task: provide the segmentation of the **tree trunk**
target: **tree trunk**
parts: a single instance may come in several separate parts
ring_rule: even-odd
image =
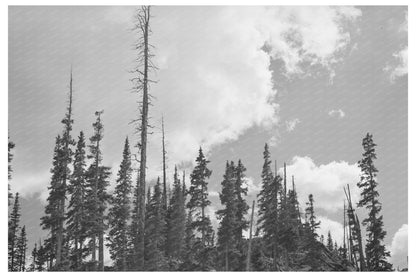
[[[246,271],[250,271],[251,258],[251,254],[252,236],[252,230],[254,215],[254,209],[255,201],[253,200],[251,216],[250,225],[249,236],[248,249],[247,254]]]

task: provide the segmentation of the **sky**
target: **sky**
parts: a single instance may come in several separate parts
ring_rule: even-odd
[[[152,8],[150,41],[153,46],[154,62],[158,68],[150,74],[155,83],[149,89],[153,97],[150,109],[152,133],[149,137],[148,182],[153,183],[162,170],[161,131],[161,118],[164,117],[167,146],[169,180],[173,179],[174,166],[186,171],[187,181],[200,145],[210,161],[209,166],[213,173],[209,181],[209,193],[212,204],[209,213],[216,226],[214,211],[220,206],[218,194],[226,161],[241,159],[247,169],[248,201],[252,201],[261,188],[262,152],[267,141],[279,171],[286,162],[288,176],[294,176],[300,202],[303,207],[309,193],[313,193],[322,233],[326,236],[328,229],[339,243],[342,238],[343,187],[350,183],[353,201],[358,202],[359,192],[356,186],[360,172],[357,163],[362,154],[361,142],[367,132],[371,133],[376,144],[379,191],[386,234],[385,242],[392,253],[391,261],[402,268],[407,264],[408,183],[407,176],[408,142],[407,7],[396,6],[386,7],[269,6],[237,7],[158,6]],[[82,129],[88,138],[93,134],[94,111],[104,110],[103,163],[112,167],[114,181],[122,155],[123,143],[126,136],[133,142],[137,142],[138,136],[129,122],[138,117],[138,103],[140,95],[131,91],[136,54],[133,46],[139,35],[133,30],[135,6],[36,7],[10,6],[9,14],[9,136],[15,144],[11,185],[13,191],[23,194],[22,220],[27,226],[31,244],[46,235],[38,227],[47,195],[55,136],[61,132],[69,88],[69,74],[72,65],[74,84],[74,139]],[[357,212],[362,220],[366,214],[360,208]]]

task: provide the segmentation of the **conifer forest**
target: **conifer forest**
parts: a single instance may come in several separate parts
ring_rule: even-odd
[[[210,158],[212,146],[202,139],[192,148],[187,166],[171,154],[173,129],[167,110],[162,115],[153,113],[163,101],[164,93],[156,96],[152,93],[167,75],[159,73],[169,66],[162,63],[155,38],[159,29],[154,22],[161,19],[152,6],[138,6],[130,20],[130,29],[124,32],[135,39],[134,46],[126,50],[134,53],[133,68],[127,68],[132,93],[118,92],[118,99],[127,94],[134,97],[135,118],[122,123],[132,130],[132,134],[124,133],[105,123],[112,118],[114,110],[103,109],[93,110],[81,103],[84,88],[77,84],[77,64],[67,64],[66,82],[60,85],[67,91],[55,91],[61,105],[65,102],[66,108],[58,111],[62,120],[54,125],[54,147],[46,150],[50,152],[48,179],[42,186],[46,194],[40,218],[33,219],[37,225],[29,228],[25,219],[22,198],[26,197],[17,184],[20,179],[15,179],[15,162],[24,158],[19,152],[19,140],[9,131],[8,148],[8,271],[298,271],[385,271],[406,270],[392,263],[391,257],[396,248],[390,246],[393,235],[388,236],[385,223],[391,212],[384,204],[385,187],[393,186],[383,175],[384,165],[378,167],[385,154],[385,139],[372,131],[371,124],[367,124],[364,132],[353,132],[355,148],[352,162],[358,172],[356,182],[344,182],[334,193],[341,208],[335,217],[337,225],[324,226],[322,218],[326,201],[314,187],[302,185],[306,182],[301,171],[297,172],[292,161],[280,156],[281,144],[265,139],[248,142],[244,148],[237,148],[230,158],[225,154]],[[279,55],[281,44],[257,45],[258,50],[269,55]],[[339,109],[325,113],[330,120],[346,121],[350,115]],[[79,126],[77,113],[86,109],[94,120]],[[108,142],[118,153],[117,164],[107,162]],[[286,123],[286,132],[291,134],[303,124],[303,119]],[[317,60],[307,60],[311,69],[322,61],[319,56],[323,48],[315,53]],[[182,105],[192,105],[178,95],[178,101],[172,103],[180,111]],[[295,150],[300,139],[308,142],[308,138],[295,135],[290,139]],[[218,60],[210,60],[212,64],[228,64],[224,55],[218,53]],[[257,188],[250,181],[251,171],[259,176]],[[150,140],[157,140],[157,156],[148,154],[153,151]],[[253,108],[253,116],[262,120],[261,114],[268,112]],[[298,48],[298,56],[309,58],[308,50]],[[107,134],[118,137],[122,144],[106,140]],[[38,229],[41,235],[30,241],[27,236]],[[230,40],[224,42],[223,47],[240,47]],[[294,103],[278,102],[282,111]],[[222,82],[221,78],[210,78],[207,72],[207,82]],[[224,116],[230,116],[234,120],[234,109],[229,108]],[[254,143],[263,150],[248,152]],[[242,134],[227,136],[227,143]],[[212,181],[213,174],[219,174],[221,181]],[[119,106],[117,111],[122,114],[128,106]],[[320,134],[328,137],[323,144],[331,142],[331,134]],[[329,158],[336,161],[346,159],[334,155]],[[220,128],[223,135],[234,131]],[[200,129],[212,130],[201,122]],[[331,62],[321,63],[333,70]],[[261,162],[251,163],[251,155]],[[157,171],[153,170],[152,163],[158,163]],[[182,67],[181,60],[177,58],[178,67]],[[203,105],[195,108],[205,112]],[[272,69],[273,74],[280,74],[277,69]],[[189,132],[183,129],[183,137]],[[98,103],[103,99],[92,99]],[[226,98],[226,93],[218,96]]]

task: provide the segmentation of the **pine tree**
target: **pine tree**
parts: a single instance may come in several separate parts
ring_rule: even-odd
[[[249,206],[244,198],[247,195],[248,189],[245,183],[245,173],[246,169],[240,159],[237,165],[235,174],[236,176],[235,188],[236,200],[236,208],[237,206],[236,218],[237,226],[235,235],[237,243],[241,248],[243,241],[243,231],[248,228],[249,222],[246,218],[247,213],[249,209]]]
[[[16,267],[14,271],[25,271],[26,269],[26,258],[27,244],[26,229],[24,225],[20,230],[20,234],[17,240],[16,251]]]
[[[35,270],[39,272],[45,271],[45,263],[47,263],[50,258],[47,256],[53,253],[51,250],[49,250],[42,245],[41,244],[39,248],[37,251],[35,263]]]
[[[363,158],[358,163],[361,170],[360,182],[357,184],[361,191],[361,198],[358,203],[358,207],[364,207],[369,211],[368,218],[364,219],[362,223],[366,228],[367,234],[367,242],[365,248],[367,267],[368,271],[388,271],[392,270],[392,266],[386,259],[391,256],[383,243],[386,233],[383,229],[383,216],[379,215],[381,211],[381,202],[378,200],[379,196],[377,189],[378,184],[376,179],[378,170],[375,168],[374,162],[376,158],[375,147],[376,145],[373,141],[372,134],[371,136],[368,132],[362,143],[364,149]]]
[[[12,155],[11,151],[15,146],[15,145],[12,141],[11,142],[9,137],[8,144],[8,180],[11,180],[11,175],[12,171],[11,162],[13,158],[13,153]],[[13,196],[11,192],[10,184],[8,184],[8,206],[10,206],[12,201]]]
[[[248,228],[248,222],[245,218],[245,216],[249,207],[243,197],[247,194],[247,188],[243,188],[245,168],[240,159],[236,167],[232,160],[229,164],[227,160],[224,178],[221,184],[222,186],[222,191],[220,194],[220,198],[221,204],[225,206],[224,209],[216,211],[218,217],[221,221],[218,231],[218,240],[219,262],[226,271],[233,271],[240,270],[244,267],[243,246],[243,242],[242,231]]]
[[[175,264],[174,268],[170,269],[176,269],[184,253],[184,246],[186,222],[185,199],[185,194],[182,186],[178,176],[177,167],[175,166],[174,178],[173,191],[167,213],[167,236],[166,251],[167,255],[171,261],[171,263]]]
[[[51,247],[48,249],[53,252],[48,255],[56,260],[55,265],[51,265],[51,270],[64,270],[63,262],[68,257],[63,257],[63,249],[65,242],[65,216],[67,185],[70,174],[69,166],[72,161],[73,152],[71,148],[74,144],[71,134],[73,121],[72,116],[72,69],[71,69],[68,107],[64,118],[61,122],[64,126],[64,128],[62,136],[57,135],[54,153],[53,162],[53,166],[51,170],[52,176],[50,186],[48,187],[49,191],[48,203],[45,208],[45,216],[41,218],[41,224],[44,229],[49,230]]]
[[[109,210],[109,225],[110,229],[108,237],[108,244],[110,251],[111,258],[114,262],[114,268],[119,271],[127,271],[127,257],[129,244],[128,239],[128,222],[131,216],[130,211],[132,184],[132,177],[131,156],[128,138],[126,138],[123,153],[123,157],[117,177],[117,184],[111,200],[112,207]]]
[[[91,257],[91,263],[94,270],[103,271],[104,269],[104,232],[105,228],[104,219],[104,212],[106,208],[109,197],[106,191],[106,187],[109,185],[108,180],[110,173],[110,168],[101,165],[102,160],[101,145],[104,130],[101,118],[103,111],[95,111],[96,120],[92,125],[94,129],[94,134],[90,139],[90,146],[89,144],[90,155],[87,157],[93,159],[87,173],[87,177],[89,189],[87,194],[89,225],[89,231],[91,239],[90,241]],[[98,269],[96,266],[96,260],[97,240],[98,238]]]
[[[235,238],[237,223],[237,204],[235,190],[235,184],[236,180],[235,175],[235,166],[232,160],[230,164],[227,160],[225,171],[224,178],[221,184],[222,190],[220,194],[219,193],[221,204],[225,206],[224,209],[219,209],[216,213],[220,220],[220,224],[218,230],[218,248],[220,256],[220,263],[225,271],[233,270],[237,267],[239,262],[233,254],[237,252],[236,245],[236,236]]]
[[[8,270],[11,271],[16,271],[18,261],[16,252],[18,243],[18,232],[21,213],[20,212],[19,193],[16,193],[14,199],[14,203],[12,211],[9,219],[8,228]]]
[[[87,191],[86,168],[85,140],[83,132],[81,130],[78,140],[74,157],[73,170],[68,191],[70,195],[70,199],[67,214],[67,223],[68,241],[70,241],[73,246],[70,251],[69,257],[71,264],[71,270],[82,270],[82,261],[87,251],[87,246],[83,244],[86,240],[87,226],[86,195]]]
[[[146,218],[145,241],[145,271],[162,271],[167,269],[167,262],[166,258],[164,254],[165,237],[164,237],[166,225],[165,219],[163,197],[159,177],[156,184],[154,187],[154,191],[152,196],[147,199],[149,199],[146,210]]]
[[[271,269],[273,270],[277,270],[278,248],[278,242],[279,236],[278,232],[279,228],[278,216],[279,218],[278,209],[278,195],[281,188],[282,178],[278,175],[274,177],[270,166],[271,164],[269,149],[267,144],[265,144],[264,154],[263,152],[264,160],[263,169],[261,174],[262,180],[262,188],[258,196],[258,205],[259,209],[258,214],[258,220],[257,222],[259,231],[262,232],[266,250],[266,255],[273,259]]]
[[[305,210],[305,222],[304,227],[302,233],[302,240],[300,244],[300,250],[305,254],[301,260],[300,258],[300,263],[310,266],[313,271],[319,270],[322,262],[319,258],[320,254],[319,255],[322,244],[325,242],[322,234],[319,243],[318,240],[318,235],[316,231],[320,224],[320,222],[317,222],[314,210],[314,202],[313,195],[309,193],[308,200],[309,200],[306,204],[307,208]]]
[[[201,237],[198,236],[194,244],[194,250],[198,253],[195,253],[196,261],[199,267],[197,270],[210,270],[212,267],[212,253],[211,249],[213,236],[213,231],[210,219],[205,213],[207,208],[211,203],[208,199],[208,184],[207,180],[210,176],[212,172],[207,168],[208,160],[206,160],[201,147],[199,150],[199,154],[196,160],[196,165],[191,174],[191,185],[188,191],[190,198],[187,204],[187,207],[190,211],[192,219],[191,227],[194,232],[198,233]]]
[[[31,254],[31,261],[30,265],[28,269],[28,271],[32,271],[31,272],[35,271],[36,267],[37,255],[37,244],[35,243],[34,247]]]

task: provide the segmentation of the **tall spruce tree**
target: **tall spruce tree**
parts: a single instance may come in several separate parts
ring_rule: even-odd
[[[167,261],[164,254],[165,252],[164,245],[165,247],[165,232],[166,224],[164,210],[164,206],[163,195],[159,178],[154,188],[153,195],[149,198],[146,210],[146,218],[145,241],[145,271],[162,271],[167,270]]]
[[[20,230],[20,235],[18,236],[16,248],[16,267],[14,271],[26,271],[26,258],[27,244],[26,229],[24,225]]]
[[[244,174],[245,168],[240,159],[236,166],[232,160],[230,163],[226,162],[226,168],[223,181],[221,182],[222,190],[220,194],[220,198],[221,204],[225,206],[224,209],[218,210],[216,213],[221,221],[218,230],[218,241],[219,263],[225,271],[232,271],[243,270],[245,261],[244,256],[243,238],[242,236],[243,230],[248,229],[248,221],[244,218],[249,208],[244,198],[247,194],[247,188],[243,187],[244,181]]]
[[[11,271],[17,271],[17,262],[18,264],[17,254],[18,234],[20,218],[21,214],[20,212],[19,193],[16,193],[14,199],[14,203],[12,211],[10,215],[8,227],[8,270]]]
[[[115,270],[122,271],[127,271],[127,259],[129,244],[128,223],[131,217],[130,205],[131,203],[132,181],[132,173],[130,148],[128,138],[126,138],[124,146],[122,162],[121,162],[116,181],[117,183],[115,190],[111,199],[111,207],[109,210],[109,225],[110,229],[108,237],[111,259],[113,260]]]
[[[89,224],[90,224],[89,228],[91,249],[91,262],[94,270],[103,271],[104,269],[104,213],[109,196],[106,192],[106,187],[108,186],[109,168],[101,166],[102,159],[101,144],[104,129],[101,118],[103,111],[95,111],[96,120],[92,125],[94,129],[94,133],[90,140],[89,150],[91,154],[87,157],[93,160],[87,172],[88,183],[90,188],[87,195],[88,203],[87,209],[88,209]],[[96,266],[96,262],[97,238],[98,240],[98,263]]]
[[[187,203],[187,207],[190,211],[192,218],[191,229],[198,234],[196,241],[195,249],[197,253],[195,255],[197,264],[200,267],[194,270],[210,270],[212,267],[212,247],[214,234],[210,219],[206,214],[206,209],[211,203],[208,197],[208,184],[207,180],[211,175],[212,171],[207,168],[208,160],[207,161],[200,147],[198,156],[196,159],[196,165],[191,174],[191,184],[187,194],[191,197]]]
[[[11,175],[12,171],[11,162],[13,158],[13,155],[11,151],[15,146],[15,145],[11,140],[10,142],[10,138],[9,137],[8,144],[8,180],[11,180]],[[8,206],[10,206],[12,201],[13,196],[11,192],[10,183],[8,185]]]
[[[226,271],[238,269],[239,263],[238,257],[234,254],[237,253],[236,244],[236,236],[235,238],[237,223],[237,199],[235,191],[236,181],[234,161],[228,162],[227,160],[226,164],[224,178],[221,184],[222,190],[219,195],[221,204],[225,206],[224,209],[219,209],[216,213],[220,220],[220,224],[218,230],[218,248],[220,257],[219,258],[219,263],[222,269]]]
[[[170,201],[167,213],[167,235],[166,250],[167,256],[170,260],[172,265],[170,269],[177,269],[184,253],[184,246],[186,222],[185,199],[185,194],[183,190],[184,189],[180,182],[176,165],[175,168],[174,177],[173,192]]]
[[[63,135],[57,137],[54,151],[53,166],[51,170],[52,176],[50,186],[48,187],[49,191],[48,203],[45,208],[45,216],[41,218],[41,224],[45,230],[49,230],[50,238],[50,246],[49,250],[52,251],[49,256],[52,257],[50,268],[50,270],[66,270],[65,266],[63,262],[68,257],[63,257],[63,253],[65,241],[65,220],[66,216],[65,212],[67,187],[70,175],[70,170],[69,165],[71,164],[73,153],[71,148],[75,143],[71,136],[72,126],[73,122],[72,115],[72,68],[71,70],[69,88],[69,99],[66,113],[64,119],[61,121],[64,126]],[[53,264],[53,259],[55,259],[55,264]]]
[[[278,256],[278,245],[279,233],[278,235],[279,226],[278,217],[279,219],[278,208],[278,195],[282,185],[282,178],[278,175],[274,178],[271,168],[270,152],[267,144],[265,144],[265,148],[263,153],[264,161],[261,177],[262,179],[262,188],[258,196],[258,222],[257,220],[258,229],[263,235],[266,255],[272,259],[271,270],[277,270],[278,268],[277,262]]]
[[[83,258],[87,252],[87,245],[84,244],[87,238],[87,231],[86,227],[88,226],[87,209],[87,201],[86,197],[87,191],[86,168],[86,164],[85,141],[84,134],[81,130],[78,140],[74,158],[73,171],[68,189],[70,197],[67,214],[67,223],[68,241],[73,245],[70,250],[69,259],[71,264],[70,268],[73,270],[82,270],[83,266]]]
[[[372,271],[388,271],[392,270],[392,265],[386,260],[390,255],[383,243],[386,233],[386,232],[383,228],[383,216],[379,215],[381,211],[381,204],[379,200],[379,194],[377,190],[378,183],[376,179],[378,170],[376,168],[374,164],[376,158],[375,148],[376,144],[373,142],[373,138],[371,134],[367,133],[366,137],[363,139],[362,144],[364,151],[362,159],[358,163],[361,170],[360,182],[357,184],[361,191],[361,198],[358,203],[358,207],[365,207],[369,212],[368,217],[363,220],[362,224],[366,227],[367,235],[367,242],[365,248],[367,270]]]

